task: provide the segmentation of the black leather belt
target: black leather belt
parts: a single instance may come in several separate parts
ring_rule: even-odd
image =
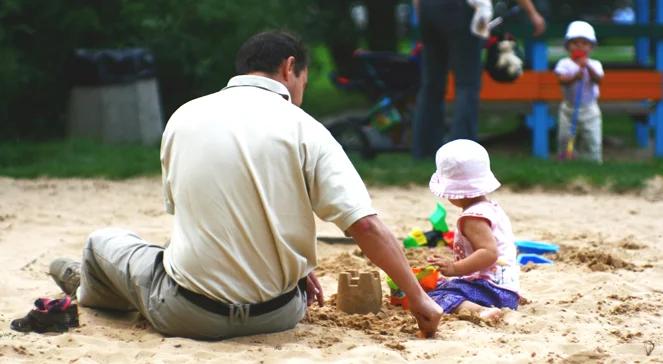
[[[249,316],[256,316],[268,313],[281,307],[291,301],[296,294],[298,290],[301,290],[303,295],[306,291],[306,284],[307,280],[306,277],[300,279],[297,286],[292,290],[284,294],[265,302],[254,304],[249,304]],[[214,300],[205,296],[188,290],[178,285],[178,293],[194,304],[210,312],[225,316],[230,316],[232,305]]]

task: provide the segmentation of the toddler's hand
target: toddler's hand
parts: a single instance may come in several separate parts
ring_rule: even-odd
[[[577,72],[574,78],[574,80],[578,80],[578,81],[583,79],[584,74],[582,68],[581,70]]]
[[[447,276],[456,276],[457,274],[455,264],[455,262],[441,257],[437,255],[432,256],[427,258],[427,261],[432,265],[436,266],[442,275]]]

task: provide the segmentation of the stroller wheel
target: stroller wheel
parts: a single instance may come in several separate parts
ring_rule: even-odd
[[[371,146],[370,141],[363,127],[368,121],[363,118],[357,117],[347,117],[326,125],[332,135],[339,143],[347,153],[354,152],[359,152],[362,158],[371,159],[375,157],[376,153]]]

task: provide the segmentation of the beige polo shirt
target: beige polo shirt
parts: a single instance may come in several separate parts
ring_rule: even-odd
[[[232,78],[224,90],[191,101],[180,107],[171,117],[163,134],[161,149],[162,174],[166,208],[174,217],[171,241],[164,254],[164,265],[167,273],[181,286],[214,299],[232,303],[256,303],[266,301],[294,288],[298,280],[313,270],[316,265],[316,236],[314,213],[323,220],[333,222],[343,231],[359,219],[375,213],[365,186],[346,155],[324,126],[289,101],[289,93],[283,84],[265,77],[245,75]]]

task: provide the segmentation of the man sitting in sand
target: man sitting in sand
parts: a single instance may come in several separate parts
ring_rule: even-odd
[[[113,227],[92,232],[85,245],[81,263],[61,258],[51,264],[50,273],[67,294],[76,295],[81,306],[119,310],[137,310],[160,332],[167,335],[204,339],[220,339],[292,329],[304,316],[307,306],[315,301],[323,305],[323,293],[314,273],[316,262],[316,233],[314,215],[333,223],[355,240],[368,258],[387,273],[409,297],[411,310],[423,334],[430,336],[435,333],[443,310],[419,287],[395,237],[377,216],[363,182],[340,146],[324,127],[300,108],[307,80],[307,52],[296,36],[284,32],[273,31],[256,34],[242,45],[236,57],[236,75],[223,90],[185,103],[172,115],[163,134],[161,156],[164,197],[167,211],[175,216],[170,243],[166,248],[148,243],[132,232]]]

